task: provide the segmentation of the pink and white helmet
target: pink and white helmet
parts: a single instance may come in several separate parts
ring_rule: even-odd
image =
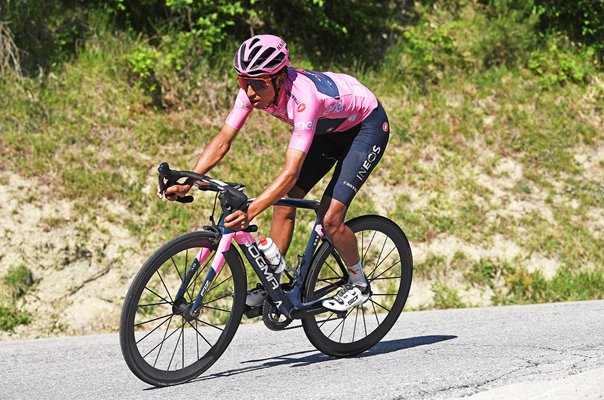
[[[242,43],[235,55],[233,63],[238,75],[250,77],[261,75],[272,75],[280,71],[283,67],[291,65],[287,44],[279,37],[272,35],[256,35]]]

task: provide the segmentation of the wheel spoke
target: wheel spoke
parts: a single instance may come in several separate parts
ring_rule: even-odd
[[[385,236],[384,241],[376,262],[376,266],[372,272],[371,274],[373,274],[380,264],[380,260],[388,238],[389,237]],[[384,258],[385,260],[392,251],[391,249],[390,253]]]
[[[371,304],[374,311],[374,314],[376,318],[377,326],[381,325],[380,324],[378,316],[378,314],[375,308],[375,304],[373,303]]]
[[[145,358],[158,347],[161,346],[163,347],[163,343],[168,339],[184,325],[184,321],[183,324],[179,327],[174,330],[171,334],[167,336],[159,343],[143,356],[143,358]]]
[[[180,272],[172,256],[171,258],[170,258],[175,269],[177,273],[177,275],[181,281],[182,282],[184,282],[184,276],[180,274]]]
[[[321,282],[332,283],[329,281],[336,280],[340,280],[343,278],[339,277],[327,277],[329,278],[325,278],[317,279],[317,281]]]
[[[134,327],[136,327],[152,322],[156,321],[163,318],[166,318],[173,315],[173,313],[169,313],[171,314],[168,314],[155,318],[152,319],[147,321],[134,324]]]
[[[185,349],[184,351],[185,345],[185,339],[184,326],[183,324],[182,333],[182,354],[182,368],[186,367],[185,366]]]
[[[206,293],[208,293],[212,291],[223,284],[224,283],[229,280],[232,279],[232,275],[226,278],[218,284],[215,284],[217,285],[211,287]]]
[[[162,300],[166,303],[172,305],[173,305],[173,301],[169,301],[165,299],[165,298],[161,296],[151,289],[149,289],[146,285],[145,289],[153,294]]]
[[[357,324],[358,316],[358,306],[356,309],[355,320],[353,334],[352,342],[354,342],[354,338],[355,338]]]
[[[218,311],[230,313],[232,312],[229,310],[218,308],[216,307],[206,306],[205,305],[201,308],[206,308]]]
[[[396,246],[394,246],[382,260],[381,262],[375,263],[377,264],[373,270],[370,274],[372,277],[375,273],[375,272],[384,261],[387,260],[390,255],[396,248]],[[378,258],[378,262],[379,260],[381,258]],[[380,255],[381,257],[381,252]],[[398,264],[398,261],[397,262]]]
[[[210,300],[210,301],[202,303],[202,307],[208,306],[206,305],[212,303],[220,300],[230,296],[233,295],[230,293],[228,293],[218,298]]]
[[[344,330],[345,324],[346,319],[344,319],[342,323],[342,327],[339,340],[340,344],[342,342],[342,338]]]
[[[158,268],[158,270],[156,272],[158,275],[163,285],[164,289],[165,289],[167,294],[173,304],[174,301],[171,296],[169,291],[161,275]]]
[[[178,337],[173,353],[167,368],[166,370],[169,371],[172,362],[175,354],[178,347],[179,342],[183,332],[184,322],[179,329],[180,329],[181,332]]]
[[[334,329],[328,336],[329,339],[333,333],[339,328],[348,316],[352,311],[352,309],[348,311],[348,312],[344,318],[342,318],[342,320]]]
[[[396,276],[394,277],[389,277],[379,278],[375,278],[370,281],[371,282],[375,280],[385,280],[400,279],[403,277],[401,276]]]
[[[334,314],[332,311],[327,318],[328,319],[316,321],[318,325],[320,323],[319,327],[320,328],[327,322],[339,319],[340,318],[331,318]]]
[[[211,348],[213,347],[211,343],[201,334],[197,328],[197,318],[195,321],[195,327],[189,322],[188,322],[191,327],[195,330],[197,334],[197,338],[201,337],[210,347]],[[199,347],[197,348],[198,354],[198,361],[199,359]]]
[[[173,314],[171,314],[160,324],[157,326],[136,342],[137,345],[139,343],[154,332],[159,328],[167,321],[171,320],[171,319],[173,316]]]
[[[377,276],[372,279],[373,280],[377,279],[385,273],[400,263],[400,259],[384,271]]]
[[[197,356],[197,360],[201,359],[200,358],[199,351],[199,336],[201,336],[198,331],[197,329],[198,327],[198,323],[195,319],[195,326],[194,328],[198,335],[196,335],[196,342]],[[190,322],[189,323],[190,325]],[[205,338],[204,339],[205,341]]]
[[[367,333],[367,327],[366,323],[364,307],[361,305],[360,305],[362,313],[363,321],[365,332],[365,338],[368,334]]]
[[[171,323],[172,317],[171,317],[169,322],[166,328],[163,339],[162,340],[160,343],[160,348],[158,352],[155,360],[153,366],[155,367],[156,364],[159,358],[159,356],[163,347],[163,343],[165,342],[167,333],[169,329]]]
[[[219,327],[209,323],[197,318],[195,318],[195,320],[201,323],[212,327],[218,330],[223,331],[225,330]]]
[[[389,309],[371,299],[369,299],[372,303],[387,311],[388,312],[392,311],[390,310],[392,309]]]
[[[163,302],[148,304],[140,304],[136,307],[148,307],[161,305],[168,304],[172,304],[172,303],[165,301],[167,302]]]
[[[325,265],[337,276],[342,277],[343,274],[338,274],[338,273],[326,260]]]
[[[364,263],[365,258],[374,239],[377,232],[378,231],[374,231],[374,232],[370,241],[368,245],[367,249],[361,259],[361,262]]]

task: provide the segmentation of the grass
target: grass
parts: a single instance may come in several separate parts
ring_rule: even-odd
[[[24,264],[20,264],[9,268],[4,278],[4,283],[8,288],[12,298],[15,299],[19,299],[34,288],[35,284],[31,270]]]
[[[592,154],[604,141],[604,127],[600,117],[604,100],[604,76],[587,53],[560,38],[539,39],[532,30],[534,22],[510,14],[495,19],[486,6],[464,1],[457,9],[419,7],[420,22],[407,28],[406,39],[392,46],[380,70],[354,74],[375,91],[388,112],[392,129],[390,145],[372,180],[380,180],[393,194],[392,204],[360,192],[347,215],[351,217],[383,210],[402,226],[413,245],[428,245],[436,239],[454,237],[471,246],[488,248],[498,236],[519,244],[527,259],[532,253],[559,260],[561,275],[553,281],[526,271],[525,260],[472,260],[466,254],[430,254],[416,262],[416,278],[436,280],[434,303],[437,307],[461,307],[460,292],[448,282],[455,273],[464,277],[464,284],[500,290],[494,304],[574,298],[562,283],[566,279],[580,298],[601,298],[601,291],[588,289],[588,284],[599,285],[604,261],[602,231],[589,221],[600,215],[604,200],[602,160],[596,160],[588,171],[577,155]],[[207,225],[214,198],[208,193],[194,193],[198,201],[185,205],[159,201],[155,198],[156,166],[165,159],[176,169],[191,168],[204,145],[218,131],[233,102],[237,83],[227,71],[210,70],[206,62],[193,66],[187,77],[168,71],[158,71],[159,92],[152,92],[133,76],[128,57],[145,41],[107,26],[95,12],[89,25],[95,27],[72,59],[50,73],[36,77],[19,77],[6,70],[0,82],[0,150],[4,169],[55,187],[53,200],[68,199],[74,203],[72,221],[93,221],[96,214],[123,225],[140,240],[140,251],[146,255],[174,236]],[[244,181],[250,196],[258,195],[282,166],[290,127],[262,113],[253,112],[228,155],[210,174],[225,181]],[[303,252],[315,215],[301,210],[287,264],[296,265],[296,255]],[[108,215],[106,201],[118,202],[128,209],[128,215]],[[272,213],[268,210],[255,221],[267,236]],[[50,229],[70,222],[48,216],[43,223]],[[515,209],[514,204],[540,204],[542,211]],[[78,229],[84,242],[91,239],[92,224]],[[307,197],[319,198],[323,190],[319,184]],[[507,172],[505,165],[513,165],[520,173]]]
[[[32,315],[17,304],[22,302],[18,301],[35,288],[35,282],[33,278],[31,270],[24,264],[20,264],[15,266],[10,267],[3,279],[3,285],[6,289],[6,293],[4,298],[0,298],[0,330],[5,331],[11,331],[17,326],[23,324],[28,324],[32,319]]]

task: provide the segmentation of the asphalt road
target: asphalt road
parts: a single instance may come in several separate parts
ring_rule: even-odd
[[[403,313],[393,330],[374,348],[358,357],[350,359],[334,359],[321,354],[312,347],[301,329],[278,332],[269,331],[261,324],[243,324],[224,355],[211,369],[193,382],[174,387],[155,389],[140,381],[129,371],[122,358],[117,334],[5,342],[0,343],[0,399],[165,399],[183,397],[201,399],[258,399],[262,398],[313,399],[447,399],[469,396],[473,399],[604,399],[604,301]]]

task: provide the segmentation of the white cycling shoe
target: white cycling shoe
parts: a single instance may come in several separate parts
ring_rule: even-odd
[[[256,288],[252,289],[247,292],[246,301],[246,305],[250,307],[257,307],[261,306],[266,298],[267,294],[266,290],[264,288],[261,284],[257,284]]]
[[[333,311],[340,312],[349,310],[354,307],[367,301],[371,294],[369,286],[363,289],[358,286],[348,283],[342,287],[336,295],[331,298],[322,301],[323,307]]]

